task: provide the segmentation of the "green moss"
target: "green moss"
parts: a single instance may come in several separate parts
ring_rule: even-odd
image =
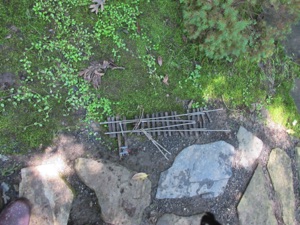
[[[247,54],[231,63],[209,60],[199,52],[199,46],[184,41],[181,10],[178,1],[153,0],[149,1],[125,1],[121,2],[107,1],[104,12],[97,14],[91,13],[89,7],[90,1],[65,0],[60,9],[54,1],[37,2],[41,8],[34,13],[32,9],[34,3],[27,1],[18,2],[11,0],[0,6],[0,22],[5,25],[0,28],[2,51],[0,58],[1,72],[21,72],[26,70],[34,81],[17,83],[12,91],[0,91],[1,105],[5,103],[5,112],[1,112],[0,123],[0,150],[5,153],[25,153],[30,149],[37,149],[41,144],[45,145],[51,141],[54,135],[62,129],[61,122],[68,120],[72,125],[76,123],[71,113],[79,108],[88,110],[86,120],[104,120],[106,116],[119,114],[131,118],[143,112],[147,114],[165,111],[183,111],[182,102],[177,100],[195,100],[197,106],[206,105],[211,101],[223,99],[228,107],[246,109],[253,103],[265,104],[266,99],[271,99],[269,90],[264,83],[269,77],[255,64],[251,63]],[[279,51],[270,62],[272,74],[276,74],[275,81],[277,91],[270,109],[275,116],[283,112],[288,116],[280,121],[288,125],[297,119],[294,105],[286,95],[291,87],[291,81],[299,69],[294,65]],[[102,78],[101,87],[97,90],[78,76],[78,72],[88,67],[91,61],[99,61],[113,59],[116,65],[126,68],[122,70],[108,70]],[[99,35],[107,26],[113,26],[114,31],[113,35]],[[13,33],[10,28],[13,24],[22,31]],[[169,77],[167,86],[161,81],[165,76]],[[160,67],[157,62],[158,56],[162,57],[163,63]],[[9,103],[8,99],[15,101],[16,107]],[[131,23],[127,25],[126,21],[131,14]],[[135,13],[132,14],[130,7],[134,7]],[[52,11],[54,17],[48,18]],[[119,11],[113,17],[110,14]],[[98,23],[100,30],[94,27]],[[9,34],[13,35],[9,38],[4,38]],[[121,5],[121,9],[113,8]],[[21,62],[24,57],[23,52],[27,58]],[[112,18],[119,21],[109,20]],[[123,19],[122,14],[126,14]]]
[[[273,98],[271,103],[267,108],[269,112],[271,119],[278,124],[287,128],[289,133],[293,134],[298,137],[300,137],[300,114],[299,114],[291,96],[290,97],[288,93],[284,94],[280,93],[281,94],[278,94]]]

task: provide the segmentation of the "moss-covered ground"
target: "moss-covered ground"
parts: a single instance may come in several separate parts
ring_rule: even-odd
[[[152,0],[121,1],[108,0],[104,7],[104,11],[97,14],[90,12],[90,1],[65,0],[34,1],[26,0],[5,0],[0,3],[0,74],[8,72],[15,74],[14,81],[1,89],[0,94],[1,101],[0,134],[0,153],[23,153],[49,143],[57,133],[69,129],[75,129],[79,121],[103,120],[109,115],[121,115],[130,118],[143,112],[148,113],[163,111],[185,111],[181,100],[193,100],[193,107],[209,105],[215,101],[223,101],[228,108],[241,110],[247,114],[254,103],[258,112],[263,107],[267,107],[275,120],[285,126],[299,136],[300,128],[296,121],[300,121],[300,117],[289,94],[294,79],[299,73],[299,66],[290,60],[279,45],[272,57],[260,63],[251,62],[246,54],[231,62],[210,60],[198,49],[197,44],[188,42],[183,27],[181,4],[177,1]],[[94,89],[92,85],[78,77],[78,73],[89,66],[91,61],[113,60],[116,65],[126,68],[122,70],[107,70],[98,89]],[[161,67],[157,61],[158,57],[163,58]],[[167,76],[167,84],[162,81]],[[78,111],[84,112],[78,116]]]

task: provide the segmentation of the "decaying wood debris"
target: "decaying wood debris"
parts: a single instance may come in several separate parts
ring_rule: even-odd
[[[201,108],[197,109],[189,110],[184,114],[178,114],[175,112],[154,113],[151,115],[147,114],[139,117],[135,117],[135,119],[127,120],[124,116],[123,120],[120,120],[120,117],[109,117],[107,121],[99,124],[104,124],[108,125],[108,132],[104,133],[107,134],[111,137],[117,137],[118,139],[120,157],[128,154],[127,150],[127,134],[145,135],[158,149],[167,160],[167,154],[172,154],[152,138],[153,135],[164,135],[165,137],[173,135],[188,136],[193,136],[191,135],[199,136],[201,132],[229,132],[231,131],[226,129],[210,130],[205,128],[206,123],[213,122],[209,114],[209,113],[219,111],[224,109],[218,109],[208,110]],[[122,145],[122,136],[124,140],[125,144],[126,145]]]
[[[126,69],[123,67],[119,67],[115,65],[113,61],[109,60],[105,60],[101,62],[92,62],[90,66],[86,69],[80,72],[79,71],[79,76],[83,77],[87,82],[92,83],[93,87],[96,89],[98,89],[101,83],[102,75],[103,77],[108,68],[109,69],[115,70],[116,69]]]

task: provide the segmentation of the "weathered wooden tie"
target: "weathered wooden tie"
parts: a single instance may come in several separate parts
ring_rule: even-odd
[[[168,112],[154,113],[150,115],[146,113],[146,116],[135,116],[135,119],[131,120],[126,120],[125,116],[121,121],[119,117],[109,117],[107,121],[99,124],[108,124],[108,132],[106,132],[110,137],[119,138],[120,135],[125,137],[125,134],[132,133],[139,135],[143,134],[143,130],[149,133],[153,136],[158,136],[162,134],[165,137],[174,135],[189,136],[194,135],[198,137],[201,132],[205,131],[205,127],[206,123],[210,123],[212,120],[208,112],[218,111],[223,109],[208,110],[201,108],[191,110],[189,110],[188,109],[186,114],[177,114],[177,112],[173,112],[169,113]]]

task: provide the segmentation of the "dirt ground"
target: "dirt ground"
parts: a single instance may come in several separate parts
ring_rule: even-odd
[[[213,121],[205,126],[210,129],[230,129],[232,132],[204,132],[198,137],[191,136],[187,137],[176,136],[166,137],[159,136],[155,139],[173,154],[168,162],[150,141],[146,138],[142,136],[131,136],[128,140],[130,150],[130,155],[120,160],[116,151],[110,150],[115,147],[116,141],[111,139],[103,134],[103,130],[94,132],[99,132],[101,140],[89,135],[90,131],[94,128],[83,128],[72,133],[66,133],[62,134],[54,141],[53,145],[41,150],[37,153],[31,153],[25,156],[11,156],[8,161],[2,162],[2,171],[0,174],[0,183],[5,182],[11,187],[7,193],[12,200],[18,197],[18,186],[21,179],[20,174],[20,169],[24,167],[36,165],[42,160],[58,152],[63,152],[67,158],[71,171],[66,178],[74,190],[75,195],[69,219],[68,225],[107,225],[100,219],[101,211],[95,193],[81,182],[77,176],[73,171],[74,160],[78,157],[87,157],[97,159],[101,158],[109,160],[122,165],[131,170],[138,172],[144,172],[148,174],[152,184],[152,201],[150,206],[146,208],[143,218],[143,225],[155,224],[157,218],[166,213],[173,213],[180,215],[187,216],[200,213],[207,211],[214,213],[219,221],[223,224],[238,224],[237,206],[240,199],[247,186],[252,174],[240,168],[233,168],[233,175],[230,179],[224,193],[220,196],[216,198],[203,198],[203,196],[199,196],[191,198],[158,200],[155,196],[160,173],[170,167],[174,159],[179,152],[186,147],[193,144],[203,144],[223,140],[237,148],[238,144],[236,136],[239,127],[243,126],[262,140],[264,144],[264,148],[260,160],[261,165],[266,165],[269,153],[273,148],[278,147],[286,150],[293,162],[295,161],[295,156],[294,147],[298,144],[299,140],[288,135],[284,129],[269,121],[268,116],[266,111],[255,113],[228,110],[223,103],[217,103],[207,108],[211,109],[223,107],[223,111],[209,113]],[[294,189],[296,193],[296,199],[300,199],[299,188],[299,180],[296,174],[295,163],[293,164],[294,180]],[[296,208],[300,206],[300,202],[296,202]]]

